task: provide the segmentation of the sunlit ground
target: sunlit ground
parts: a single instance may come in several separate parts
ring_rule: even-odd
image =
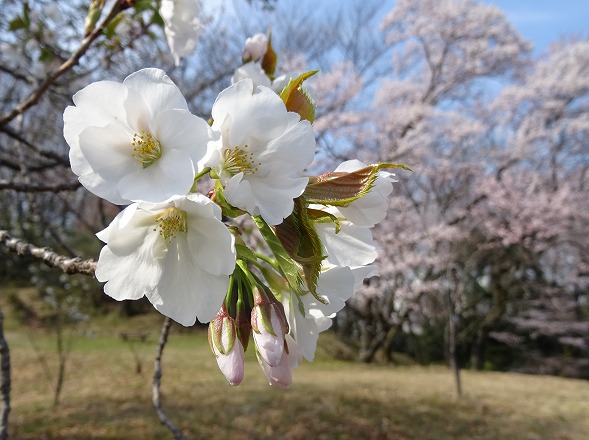
[[[295,373],[295,383],[289,390],[277,390],[268,386],[255,360],[250,356],[243,385],[230,387],[218,370],[203,332],[179,333],[175,331],[164,353],[163,408],[188,438],[229,439],[584,439],[589,429],[589,382],[561,378],[498,373],[463,372],[464,398],[455,399],[452,377],[445,367],[401,367],[347,363],[327,358],[333,338],[329,335],[321,341],[318,360],[312,364],[304,363]],[[150,439],[173,438],[160,424],[151,405],[151,387],[153,360],[159,329],[152,325],[147,342],[133,342],[135,354],[119,335],[122,324],[133,331],[146,328],[146,322],[126,322],[104,325],[103,329],[89,328],[86,336],[75,336],[67,366],[65,385],[59,406],[53,407],[53,393],[46,371],[56,372],[55,340],[50,334],[11,327],[8,332],[13,368],[11,427],[12,439]],[[137,363],[141,364],[143,372],[137,373]],[[42,367],[45,360],[49,371]]]

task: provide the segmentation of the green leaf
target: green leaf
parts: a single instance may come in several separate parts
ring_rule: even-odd
[[[51,50],[46,47],[41,47],[39,57],[38,55],[38,60],[43,63],[51,61],[54,57],[54,55],[51,51]]]
[[[318,277],[321,270],[321,263],[326,257],[322,255],[322,244],[313,223],[308,214],[307,205],[304,199],[300,197],[294,200],[294,208],[292,213],[280,224],[275,227],[275,231],[276,235],[291,258],[302,266],[307,286],[310,292],[317,298],[316,290]]]
[[[412,170],[403,164],[385,163],[378,163],[361,168],[352,172],[330,172],[317,176],[310,177],[309,182],[303,195],[309,203],[339,206],[347,206],[352,202],[360,198],[369,192],[378,176],[378,172],[384,168],[400,168],[411,171]]]
[[[23,17],[22,19],[24,24],[26,28],[29,28],[31,24],[29,13],[30,13],[30,8],[27,1],[26,0],[23,4]]]
[[[164,28],[165,24],[161,16],[157,10],[154,10],[154,12],[151,18],[151,19],[150,23],[161,27],[162,28]]]
[[[313,123],[315,118],[315,105],[310,95],[301,87],[304,81],[318,72],[318,70],[303,73],[296,78],[290,80],[280,94],[280,96],[284,103],[288,111],[298,113],[302,120],[307,120]]]
[[[100,18],[103,9],[105,4],[105,0],[92,0],[89,7],[88,13],[85,19],[84,30],[85,36],[88,36],[95,28],[96,24]]]
[[[297,295],[302,296],[304,293],[302,289],[303,283],[303,279],[298,265],[288,254],[272,229],[260,216],[254,216],[252,217],[262,236],[275,256],[278,265],[290,287]]]
[[[110,39],[116,36],[116,28],[120,22],[121,22],[124,17],[124,13],[119,13],[113,20],[109,22],[107,26],[104,28],[103,32],[107,39]]]
[[[134,0],[136,1],[132,4],[134,8],[137,13],[147,10],[154,9],[154,4],[153,0]]]
[[[8,29],[10,31],[15,31],[19,29],[23,29],[28,27],[27,26],[21,17],[17,17],[9,22]]]

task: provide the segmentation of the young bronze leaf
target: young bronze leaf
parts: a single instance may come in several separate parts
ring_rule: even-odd
[[[267,49],[261,61],[261,66],[264,71],[268,77],[272,80],[274,79],[275,71],[277,63],[277,55],[272,46],[271,41],[272,33],[270,29],[268,37]]]
[[[276,235],[291,258],[302,266],[309,291],[315,296],[318,277],[321,269],[321,262],[325,258],[322,254],[322,245],[314,226],[313,222],[309,217],[306,204],[302,198],[296,198],[293,213],[280,224],[275,227]]]
[[[408,170],[411,169],[401,164],[385,163],[378,163],[361,168],[352,172],[330,172],[317,176],[311,177],[303,195],[309,203],[324,204],[338,206],[346,206],[366,194],[372,187],[378,175],[378,171],[384,168],[400,168]]]
[[[315,104],[310,96],[302,87],[302,83],[319,71],[311,71],[302,74],[295,79],[291,79],[280,95],[288,111],[298,113],[302,120],[307,120],[313,124],[315,117]]]

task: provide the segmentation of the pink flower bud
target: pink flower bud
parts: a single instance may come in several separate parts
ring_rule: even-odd
[[[239,385],[243,379],[244,375],[244,350],[242,344],[236,337],[236,326],[232,317],[228,315],[227,310],[223,304],[222,308],[209,324],[208,335],[211,349],[215,355],[220,370],[231,385]]]
[[[282,357],[276,366],[270,366],[266,363],[258,355],[258,361],[264,373],[267,377],[270,385],[280,388],[286,388],[290,386],[292,382],[292,370],[298,366],[302,359],[302,354],[297,344],[291,336],[287,334],[284,341],[284,348]]]
[[[256,61],[263,57],[267,49],[268,39],[266,35],[259,33],[253,36],[246,39],[244,51],[242,56],[244,60]]]
[[[266,293],[256,287],[254,290],[254,305],[251,316],[251,323],[255,345],[263,361],[270,366],[277,366],[282,357],[284,348],[284,339],[285,335],[288,331],[288,326],[283,305],[272,296],[269,297]]]

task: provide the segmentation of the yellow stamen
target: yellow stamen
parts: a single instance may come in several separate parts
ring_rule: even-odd
[[[133,152],[132,156],[136,158],[141,163],[145,169],[157,161],[161,157],[162,151],[160,142],[152,136],[153,135],[142,130],[139,135],[137,132],[133,136],[132,144],[133,148]]]
[[[243,147],[236,146],[232,149],[227,149],[223,151],[223,170],[233,175],[243,172],[245,174],[253,174],[259,170],[260,161],[256,164],[254,160],[254,153],[246,151],[249,147],[246,145]]]
[[[187,232],[187,213],[174,207],[170,207],[162,211],[162,213],[158,216],[156,220],[159,233],[164,239],[168,243],[177,236],[178,232]]]

